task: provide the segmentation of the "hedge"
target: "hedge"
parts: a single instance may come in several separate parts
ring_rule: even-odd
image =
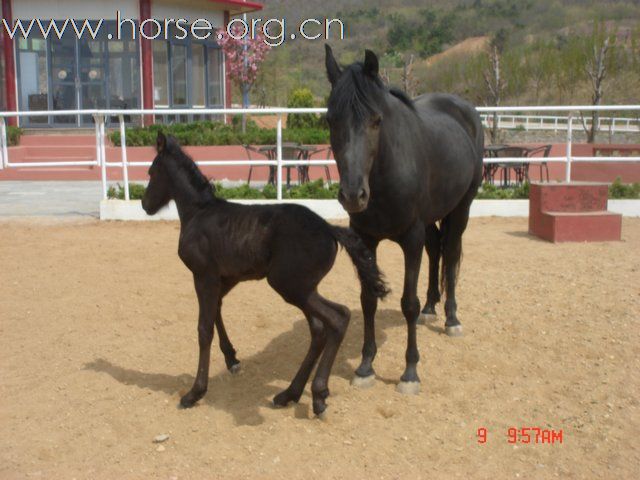
[[[322,180],[317,180],[283,190],[283,198],[290,199],[337,199],[339,184],[325,185]],[[270,184],[260,189],[245,184],[235,187],[224,187],[219,183],[212,184],[218,197],[228,199],[276,199],[276,187]],[[529,184],[525,183],[521,186],[505,188],[501,188],[486,182],[478,192],[476,199],[529,199]],[[619,178],[609,187],[609,198],[620,199],[640,199],[640,183],[624,185]],[[145,190],[145,185],[130,183],[130,198],[135,200],[143,197]],[[124,187],[117,183],[116,187],[110,187],[108,191],[108,199],[124,199]]]
[[[155,146],[158,131],[173,135],[182,146],[205,146],[250,144],[257,145],[276,144],[276,129],[260,128],[253,122],[249,122],[245,133],[237,126],[235,120],[231,125],[220,122],[204,121],[167,125],[153,125],[146,127],[134,127],[126,129],[126,142],[128,146]],[[329,131],[324,128],[291,128],[283,129],[283,141],[317,145],[318,144],[329,144]],[[120,146],[120,131],[115,131],[110,134],[110,138],[114,145]]]

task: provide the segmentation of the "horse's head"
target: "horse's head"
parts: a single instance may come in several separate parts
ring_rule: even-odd
[[[158,212],[161,208],[168,204],[171,199],[170,176],[168,169],[168,163],[172,161],[171,156],[172,155],[168,144],[173,140],[168,140],[162,132],[159,132],[157,137],[156,146],[157,154],[148,172],[149,176],[149,182],[142,200],[142,207],[148,215],[153,215]]]
[[[378,153],[381,125],[383,120],[384,86],[378,74],[378,59],[372,51],[366,49],[364,63],[357,62],[343,69],[337,63],[329,46],[325,44],[326,52],[326,70],[332,88],[328,104],[327,120],[330,128],[330,139],[340,176],[339,201],[348,213],[361,212],[367,208],[370,193],[369,176],[375,159]]]

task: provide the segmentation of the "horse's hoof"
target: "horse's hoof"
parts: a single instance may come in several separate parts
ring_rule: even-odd
[[[315,418],[319,419],[317,420],[323,421],[323,422],[328,420],[328,416],[326,408],[323,411],[317,414],[315,414]]]
[[[351,385],[357,388],[365,389],[370,388],[374,386],[376,382],[375,375],[374,374],[365,377],[361,377],[357,375],[352,379]]]
[[[463,332],[462,325],[455,325],[453,326],[445,326],[445,332],[447,336],[452,337],[461,337],[463,336]]]
[[[411,381],[407,382],[401,380],[396,387],[396,392],[406,395],[415,395],[419,394],[420,390],[420,382]]]
[[[231,374],[233,375],[238,374],[241,370],[241,364],[239,363],[235,363],[237,364],[234,364],[228,369]]]
[[[418,321],[417,323],[421,325],[426,325],[437,322],[438,318],[436,314],[428,313],[421,313],[418,317]]]

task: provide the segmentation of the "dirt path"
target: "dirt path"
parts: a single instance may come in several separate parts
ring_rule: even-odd
[[[176,256],[178,229],[177,223],[85,223],[79,224],[0,223],[0,479],[40,478],[44,479],[367,478],[632,478],[640,471],[638,394],[640,358],[640,220],[624,220],[622,243],[552,245],[526,236],[526,219],[472,219],[464,244],[465,252],[458,302],[466,337],[452,340],[441,334],[443,323],[419,327],[421,395],[408,397],[396,393],[394,387],[403,369],[406,331],[399,307],[402,279],[400,248],[385,242],[380,251],[380,261],[395,292],[378,308],[378,383],[370,390],[354,390],[349,384],[361,347],[362,317],[356,278],[344,252],[321,288],[324,295],[353,308],[352,324],[333,371],[327,422],[311,419],[309,386],[299,405],[276,411],[268,404],[273,395],[287,386],[306,350],[309,335],[302,314],[284,303],[264,282],[241,284],[226,299],[223,311],[229,334],[239,353],[244,372],[235,378],[226,372],[221,354],[214,349],[209,393],[196,409],[177,410],[178,396],[190,387],[197,360],[196,303],[190,275]],[[563,429],[563,444],[508,444],[507,429],[512,426]],[[487,444],[478,444],[476,430],[484,426],[489,432]],[[171,436],[160,447],[151,441],[159,433]],[[427,286],[424,273],[419,290],[423,298]]]

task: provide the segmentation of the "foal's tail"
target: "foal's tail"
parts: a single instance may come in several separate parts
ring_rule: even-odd
[[[385,297],[390,291],[383,279],[383,275],[378,266],[371,252],[366,246],[360,237],[354,231],[349,228],[331,226],[334,237],[346,250],[355,266],[363,290],[376,297],[381,299]]]

